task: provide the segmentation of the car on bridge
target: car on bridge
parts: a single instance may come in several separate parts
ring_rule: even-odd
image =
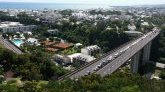
[[[115,55],[114,53],[114,58],[116,58],[119,54],[120,53],[116,53]]]
[[[85,75],[90,75],[90,71],[86,71]]]
[[[111,56],[106,60],[110,61],[114,59],[114,58],[115,57]]]

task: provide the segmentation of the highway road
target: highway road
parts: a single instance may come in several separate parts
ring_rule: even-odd
[[[91,73],[101,74],[99,75],[104,76],[105,76],[105,75],[113,73],[115,71],[122,65],[126,62],[132,57],[146,45],[151,41],[159,34],[160,30],[158,29],[154,29],[153,31],[149,32],[141,37],[132,42],[128,43],[130,44],[125,45],[121,48],[117,49],[111,53],[109,53],[109,55],[104,56],[100,59],[93,63],[88,65],[88,66],[81,68],[83,69],[76,70],[65,76],[60,77],[59,80],[62,80],[66,78],[70,78],[73,79],[78,78],[82,76],[87,75]]]
[[[5,39],[1,36],[0,37],[0,43],[2,44],[8,49],[12,51],[17,54],[23,54],[23,52],[15,46],[9,42],[9,41]]]
[[[65,78],[68,78],[72,75],[87,67],[88,67],[93,64],[99,61],[100,59],[100,58],[97,59],[91,62],[84,65],[83,65],[77,69],[73,70],[73,71],[68,73],[65,75],[60,77],[59,80],[61,80]],[[132,40],[131,41],[124,44],[110,51],[102,56],[101,59],[105,57],[108,56],[110,55],[108,54],[111,54],[115,52],[115,51],[120,49],[129,44],[135,40],[138,38],[134,38],[136,39]]]
[[[147,44],[153,39],[156,37],[154,36],[156,36],[160,33],[156,32],[158,33],[152,33],[155,35],[148,36],[144,39],[138,42],[137,45],[134,45],[127,50],[121,55],[110,63],[98,71],[97,70],[96,74],[100,74],[102,76],[106,76],[104,75],[110,74],[114,72],[116,70],[127,61],[132,57],[138,52]]]

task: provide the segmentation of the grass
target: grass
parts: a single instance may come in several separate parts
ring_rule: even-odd
[[[19,86],[17,87],[22,87],[25,82],[26,84],[26,81],[21,81],[21,78],[12,78],[8,80],[7,79],[7,84],[12,85]],[[44,86],[48,84],[48,81],[44,81],[40,80],[37,84],[37,88],[42,88],[42,86]]]
[[[20,87],[24,85],[23,84],[21,80],[21,78],[12,78],[8,80],[7,79],[7,84],[18,86]]]
[[[74,48],[70,48],[60,52],[61,54],[68,55],[76,53],[80,52],[79,51],[73,47]]]
[[[48,83],[48,81],[39,81],[38,85],[36,86],[41,86],[49,84]]]
[[[4,48],[4,44],[3,46],[0,42],[0,48]]]
[[[158,75],[162,72],[160,71],[162,70],[156,69],[154,75],[156,76],[160,76]]]

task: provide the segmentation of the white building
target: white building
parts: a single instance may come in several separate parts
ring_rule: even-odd
[[[81,49],[81,53],[86,55],[90,55],[93,56],[100,52],[101,48],[100,47],[96,45],[91,45],[93,46],[89,46]]]
[[[142,22],[141,25],[144,26],[149,26],[149,23],[147,22]]]
[[[32,35],[32,32],[28,31],[23,32],[27,34],[29,35]]]
[[[88,63],[96,59],[97,58],[95,58],[91,56],[80,53],[74,53],[76,54],[68,55],[69,59],[70,57],[70,62],[72,63],[76,61],[81,61],[88,62]]]
[[[57,55],[54,56],[55,63],[56,62],[60,64],[63,65],[71,64],[71,61],[69,57],[62,55],[57,54]]]
[[[27,41],[30,45],[38,45],[38,39],[32,38],[28,38]]]
[[[72,13],[72,15],[71,16],[78,19],[83,19],[88,18],[89,14],[86,13],[82,11],[77,12]]]
[[[59,63],[63,65],[72,64],[76,62],[82,62],[86,63],[87,62],[88,63],[96,59],[97,58],[95,58],[91,56],[80,53],[73,53],[75,54],[67,55],[68,56],[62,55],[55,55],[54,60]]]
[[[54,35],[59,33],[59,30],[57,29],[50,29],[46,31],[49,32],[47,33]]]
[[[156,67],[163,69],[165,69],[165,64],[157,62],[156,65]]]
[[[19,23],[20,22],[11,22],[5,21],[7,22],[1,22],[0,25],[0,30],[1,28],[3,33],[10,32],[19,32],[30,31],[38,26],[35,25],[31,25],[25,26],[24,25]]]
[[[62,18],[62,15],[58,12],[56,12],[53,10],[44,9],[38,16],[42,22],[51,23],[53,23]]]
[[[78,43],[74,44],[75,49],[76,48],[79,48],[83,46],[81,43]]]
[[[128,27],[129,31],[135,31],[136,30],[136,26],[133,24],[129,24]]]

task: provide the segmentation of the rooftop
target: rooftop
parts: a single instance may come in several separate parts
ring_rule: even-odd
[[[52,48],[46,48],[47,51],[54,52],[58,51],[58,49]]]
[[[14,22],[4,21],[6,22],[1,22],[0,25],[1,29],[3,27],[12,27],[19,26],[23,26],[23,24],[21,24],[18,22]]]
[[[96,45],[92,45],[84,48],[85,49],[91,50],[96,49],[100,49],[100,47]]]
[[[40,43],[46,46],[52,45],[58,42],[54,41],[46,40],[47,41],[43,41]]]
[[[58,43],[52,46],[60,49],[65,49],[71,47],[72,45],[68,43]]]

